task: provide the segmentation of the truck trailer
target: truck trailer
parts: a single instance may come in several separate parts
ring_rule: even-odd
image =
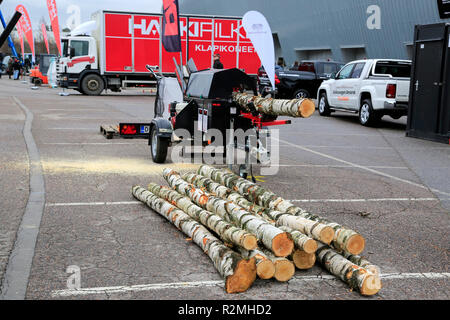
[[[225,69],[238,68],[250,75],[256,75],[261,62],[251,42],[247,37],[240,18],[235,17],[202,16],[194,15],[180,15],[180,21],[182,48],[182,53],[171,53],[166,51],[162,44],[160,33],[162,22],[162,14],[155,14],[109,11],[99,11],[92,16],[93,31],[89,34],[74,34],[62,39],[63,46],[62,55],[57,64],[58,85],[64,88],[73,89],[87,95],[100,95],[103,91],[108,89],[115,92],[127,87],[155,86],[156,81],[151,77],[145,65],[158,66],[160,72],[166,75],[175,73],[174,57],[178,64],[186,65],[191,57],[199,70],[210,69],[213,65],[213,53],[219,53]]]

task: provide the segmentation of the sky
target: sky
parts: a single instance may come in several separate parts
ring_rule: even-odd
[[[73,23],[82,23],[90,20],[91,14],[102,9],[107,10],[128,11],[152,13],[160,13],[162,6],[162,0],[128,0],[124,1],[112,0],[56,0],[60,25],[62,30],[68,25],[73,25]],[[15,8],[19,5],[24,5],[28,12],[33,25],[33,29],[40,28],[39,23],[43,17],[48,24],[50,24],[46,0],[4,0],[0,7],[7,23],[15,12]],[[79,13],[80,19],[76,19]]]

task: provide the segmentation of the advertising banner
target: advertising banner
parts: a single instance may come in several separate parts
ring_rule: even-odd
[[[265,17],[260,12],[254,11],[249,11],[243,16],[242,23],[248,37],[251,41],[257,53],[272,84],[274,91],[275,89],[275,54],[273,38],[271,29]]]
[[[20,24],[18,24],[17,27],[19,38],[20,43],[21,47],[22,60],[24,60],[24,37],[22,29],[20,28]]]
[[[28,42],[31,49],[33,62],[34,60],[35,62],[35,54],[34,41],[32,27],[31,21],[28,13],[26,9],[23,5],[19,5],[16,7],[16,11],[20,12],[22,15],[21,19],[19,20],[19,24],[22,31]]]
[[[62,55],[61,46],[60,31],[58,18],[58,14],[55,0],[47,0],[47,5],[49,13],[50,20],[55,40],[58,50],[59,54]]]
[[[164,47],[167,52],[181,52],[181,39],[179,17],[179,11],[178,0],[163,0],[163,6],[162,29],[162,42]]]
[[[48,39],[47,32],[45,24],[41,24],[43,25],[41,27],[43,36],[47,51],[48,54],[50,54]]]

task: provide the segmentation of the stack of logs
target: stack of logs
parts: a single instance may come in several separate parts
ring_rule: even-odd
[[[237,293],[246,291],[253,283],[257,276],[262,279],[275,279],[282,282],[290,280],[294,276],[295,268],[302,270],[310,269],[317,262],[330,272],[348,284],[351,289],[357,290],[363,295],[375,295],[381,288],[379,268],[360,256],[365,246],[365,239],[355,231],[316,215],[309,213],[286,200],[263,188],[226,170],[203,165],[194,173],[179,174],[171,169],[165,169],[163,175],[170,188],[151,183],[147,189],[137,186],[132,189],[133,196],[164,217],[194,241],[210,258],[218,271],[225,280],[225,288],[228,293]]]

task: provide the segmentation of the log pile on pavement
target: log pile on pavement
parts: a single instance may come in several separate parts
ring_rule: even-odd
[[[137,186],[132,189],[133,196],[164,217],[189,237],[209,256],[217,270],[225,280],[225,288],[228,293],[238,293],[248,290],[257,277],[265,280],[273,278],[282,282],[289,281],[294,275],[295,269],[304,270],[312,268],[316,262],[338,278],[348,284],[351,289],[357,290],[363,295],[374,295],[381,289],[380,272],[378,267],[360,256],[365,246],[365,239],[357,232],[319,216],[309,213],[286,200],[263,188],[226,170],[203,165],[194,173],[180,174],[170,169],[164,169],[163,176],[170,187],[150,183],[147,189]]]

